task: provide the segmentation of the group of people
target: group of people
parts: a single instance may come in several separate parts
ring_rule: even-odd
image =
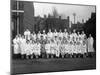
[[[87,56],[90,52],[91,56],[94,51],[93,45],[94,41],[92,35],[91,37],[91,33],[87,39],[87,37],[83,30],[80,34],[80,32],[76,32],[75,28],[73,31],[74,32],[68,32],[66,28],[65,30],[64,28],[64,32],[62,32],[61,28],[58,33],[56,29],[55,29],[53,33],[50,28],[47,34],[44,29],[42,33],[40,31],[36,34],[35,32],[32,33],[27,29],[22,36],[21,34],[17,35],[16,36],[13,40],[13,50],[14,56],[18,58],[19,55],[22,59],[26,58],[27,59],[40,58],[38,57],[45,58],[43,57],[50,58],[58,58],[63,57],[61,58],[70,57],[87,57]]]

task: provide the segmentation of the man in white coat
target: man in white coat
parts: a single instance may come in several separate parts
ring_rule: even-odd
[[[24,33],[25,38],[26,40],[30,40],[30,36],[31,32],[27,29],[26,30]]]

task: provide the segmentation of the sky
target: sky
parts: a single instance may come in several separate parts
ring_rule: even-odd
[[[58,14],[63,14],[63,17],[61,18],[65,18],[63,19],[67,18],[68,15],[70,18],[70,22],[71,20],[73,24],[74,20],[73,13],[76,13],[76,21],[75,22],[79,21],[77,22],[82,22],[82,20],[83,18],[85,22],[87,20],[91,17],[91,13],[94,12],[95,12],[95,6],[89,6],[77,5],[73,5],[65,4],[67,5],[63,4],[53,4],[49,3],[51,4],[47,3],[33,3],[34,5],[35,12],[35,16],[39,16],[43,17],[43,15],[48,15],[49,13],[52,14],[53,7],[54,8],[57,10]]]

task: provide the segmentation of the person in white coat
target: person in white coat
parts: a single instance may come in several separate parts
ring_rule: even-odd
[[[94,51],[93,44],[94,44],[94,40],[92,36],[91,37],[91,33],[88,38],[88,52],[90,56],[91,54],[91,57]]]
[[[38,58],[41,54],[41,45],[38,41],[37,44],[37,54],[36,58]]]
[[[18,58],[19,51],[17,50],[19,50],[18,37],[17,35],[13,40],[13,47],[14,51],[13,49],[14,54],[14,58]]]
[[[46,34],[44,29],[43,31],[43,35],[42,33],[43,39],[44,40],[46,40],[47,35]]]
[[[51,29],[49,29],[49,32],[47,34],[47,38],[50,42],[53,37],[53,32],[52,34]]]
[[[20,43],[21,49],[21,58],[23,59],[25,55],[25,48],[26,40],[23,35],[21,41],[20,39],[21,45]]]
[[[47,58],[49,58],[50,52],[50,42],[48,40],[47,43],[45,45],[46,54]]]
[[[68,40],[68,34],[67,29],[64,29],[64,31],[63,35],[66,40]]]
[[[59,39],[62,40],[63,38],[63,34],[61,30],[61,28],[58,34]]]
[[[30,37],[31,33],[27,28],[25,32],[24,33],[24,35],[26,40],[30,40]]]
[[[17,39],[18,43],[18,47],[19,47],[18,51],[19,55],[18,53],[18,58],[21,58],[21,43],[22,39],[21,34],[19,34]]]
[[[56,57],[59,58],[60,56],[60,49],[59,51],[60,44],[61,43],[57,42],[56,51]]]
[[[74,29],[72,34],[73,42],[76,42],[77,34],[76,35],[76,30]]]
[[[55,29],[53,33],[53,38],[57,37],[58,35],[58,33],[56,29]]]
[[[41,39],[41,35],[42,35],[40,31],[39,31],[37,35],[38,40],[40,41]]]
[[[84,43],[86,36],[87,35],[83,32],[85,31],[82,31],[81,38]]]
[[[30,41],[27,41],[26,46],[26,58],[29,59],[29,57],[31,54],[31,50]]]
[[[50,46],[51,58],[54,58],[55,51],[54,47],[55,49],[55,44],[53,39],[50,43]]]

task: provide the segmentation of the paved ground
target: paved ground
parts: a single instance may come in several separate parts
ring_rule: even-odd
[[[18,59],[16,60],[12,60],[12,72],[16,74],[30,73],[34,73],[47,72],[61,71],[65,71],[78,70],[83,70],[87,69],[85,70],[91,69],[95,69],[96,67],[96,59],[94,58],[62,58],[64,59],[60,58],[58,59],[34,59],[30,60],[32,59],[26,60],[22,60]]]

